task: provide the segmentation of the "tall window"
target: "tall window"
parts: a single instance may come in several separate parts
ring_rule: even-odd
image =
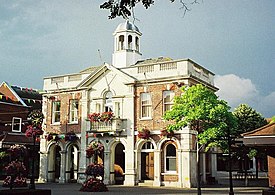
[[[77,100],[70,100],[70,106],[69,121],[71,123],[77,123],[78,121],[78,117],[79,101]]]
[[[60,101],[53,101],[52,108],[52,123],[60,123],[60,105],[61,105]]]
[[[104,99],[105,97],[105,104],[104,107],[105,105],[105,110],[103,111],[108,112],[113,112],[113,106],[112,93],[113,92],[110,91],[106,92]]]
[[[136,51],[139,51],[139,38],[137,36],[135,39]]]
[[[130,34],[128,37],[128,48],[126,49],[132,49],[132,36]]]
[[[98,113],[102,112],[101,111],[101,104],[100,103],[96,103],[95,107],[95,111]]]
[[[173,106],[174,92],[172,91],[163,91],[163,112],[165,112],[169,110],[171,110],[172,106]]]
[[[115,113],[114,113],[116,117],[121,117],[121,111],[120,102],[115,102]]]
[[[168,172],[175,172],[176,170],[176,149],[174,145],[172,144],[170,144],[166,146],[165,155],[165,170]]]
[[[119,36],[118,49],[119,50],[123,50],[124,48],[124,37],[125,36],[121,35]]]
[[[22,118],[14,117],[12,119],[12,131],[15,132],[21,132],[21,130]]]
[[[141,96],[141,118],[151,118],[152,106],[151,97],[150,93],[142,93]]]

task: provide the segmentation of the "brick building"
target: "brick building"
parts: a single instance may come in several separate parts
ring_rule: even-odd
[[[21,144],[25,146],[30,149],[33,144],[33,139],[25,136],[25,132],[27,128],[28,122],[28,115],[32,110],[39,109],[41,110],[42,106],[42,95],[36,90],[29,88],[24,88],[16,86],[11,86],[6,82],[2,82],[0,86],[0,150],[3,151],[7,150],[11,146],[15,144]],[[39,161],[37,160],[36,169],[36,175],[38,175],[38,165]],[[39,141],[36,144],[36,151],[39,151]],[[36,158],[39,159],[38,152]]]
[[[85,179],[85,170],[90,161],[86,156],[87,145],[93,142],[100,142],[104,147],[104,151],[100,158],[105,167],[104,180],[106,184],[122,183],[128,185],[144,184],[158,186],[163,185],[167,186],[192,187],[196,185],[196,150],[195,145],[196,133],[188,128],[184,128],[170,136],[164,135],[162,131],[168,123],[163,120],[163,114],[173,106],[173,97],[181,94],[180,86],[189,86],[200,83],[215,91],[218,89],[214,86],[214,74],[200,65],[189,59],[174,60],[170,58],[159,58],[142,60],[140,39],[142,34],[136,26],[128,21],[118,25],[114,33],[114,50],[112,64],[105,63],[100,66],[92,67],[78,73],[44,78],[43,111],[47,118],[45,125],[47,135],[54,133],[55,139],[41,141],[41,163],[45,166],[40,169],[40,181],[50,181],[69,182],[71,178],[83,183]],[[215,176],[216,170],[216,154],[202,153],[202,178],[205,182],[208,175]],[[114,118],[106,122],[87,120],[89,114],[106,113],[108,112],[114,113]],[[75,132],[77,139],[73,141],[62,139],[69,132]],[[149,132],[147,137],[140,136],[140,131]],[[74,113],[75,120],[71,121],[71,114]],[[117,167],[123,174],[117,175]]]

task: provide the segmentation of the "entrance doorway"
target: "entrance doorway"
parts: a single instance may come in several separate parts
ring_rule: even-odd
[[[141,180],[154,180],[154,147],[152,143],[151,142],[147,142],[143,144],[141,152]]]
[[[60,170],[61,160],[61,156],[60,152],[61,150],[60,146],[56,146],[55,149],[55,156],[54,160],[55,158],[55,162],[54,166],[55,164],[55,170],[54,168],[55,174],[55,181],[58,181],[60,176]]]
[[[125,154],[124,152],[125,148],[123,144],[119,143],[116,145],[115,152],[115,162],[114,166],[115,178],[115,184],[122,185],[124,181],[124,177],[125,163]]]

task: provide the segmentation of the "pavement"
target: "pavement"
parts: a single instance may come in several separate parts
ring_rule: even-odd
[[[100,194],[105,195],[118,194],[125,195],[134,194],[138,195],[149,194],[158,194],[165,195],[176,194],[180,194],[197,195],[197,188],[186,189],[188,188],[181,188],[163,187],[165,186],[157,187],[139,186],[135,186],[111,185],[107,186],[109,191],[107,192],[83,192],[79,191],[81,184],[75,183],[68,183],[64,184],[54,183],[36,183],[35,185],[36,189],[51,189],[51,195],[87,195]],[[268,177],[262,177],[258,179],[250,179],[248,185],[249,186],[245,186],[244,180],[233,180],[234,192],[235,195],[261,195],[263,190],[268,188]],[[219,175],[218,182],[212,185],[207,185],[202,187],[202,195],[206,194],[229,195],[229,183],[227,175],[223,176],[224,175]],[[0,190],[8,188],[3,188],[0,180]]]

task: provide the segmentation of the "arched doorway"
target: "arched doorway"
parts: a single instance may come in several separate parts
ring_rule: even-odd
[[[123,144],[122,143],[118,143],[115,148],[115,162],[114,166],[115,178],[115,184],[119,184],[119,185],[123,184],[124,180],[125,163],[125,154],[124,152],[125,148]]]
[[[79,149],[77,145],[73,144],[68,147],[68,150],[67,155],[68,153],[67,159],[66,174],[66,178],[68,178],[69,182],[76,182],[78,178],[77,179],[78,175],[79,161]]]
[[[60,150],[61,152],[61,147],[57,145],[54,144],[50,146],[48,160],[48,180],[51,182],[57,182],[59,180],[60,174],[61,157]]]
[[[152,143],[150,142],[145,142],[142,147],[141,152],[141,180],[154,180],[154,147]]]

